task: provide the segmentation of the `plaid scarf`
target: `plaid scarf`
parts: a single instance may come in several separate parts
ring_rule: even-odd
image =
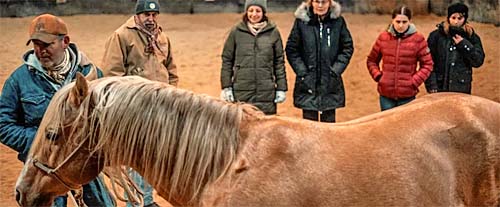
[[[148,43],[147,44],[144,50],[144,52],[148,54],[152,53],[159,54],[165,56],[166,56],[166,51],[163,51],[159,45],[158,38],[158,36],[160,32],[160,30],[158,26],[152,31],[148,30],[142,23],[137,16],[133,16],[136,24],[139,31],[146,35]]]

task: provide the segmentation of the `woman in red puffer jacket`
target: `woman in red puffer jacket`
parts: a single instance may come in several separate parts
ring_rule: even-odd
[[[387,31],[381,33],[373,46],[371,51],[367,59],[367,67],[372,77],[378,84],[378,91],[380,95],[380,105],[382,111],[401,105],[405,104],[413,100],[418,92],[418,88],[429,76],[433,68],[433,64],[431,54],[424,36],[416,31],[416,27],[410,23],[412,12],[407,6],[399,6],[392,12],[392,22]],[[380,68],[379,64],[382,59],[382,67]],[[417,64],[420,66],[417,71]]]

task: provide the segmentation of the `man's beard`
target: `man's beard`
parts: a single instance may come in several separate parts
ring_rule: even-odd
[[[145,23],[144,21],[144,26],[147,30],[152,31],[154,31],[156,28],[156,23],[151,21],[146,21]]]

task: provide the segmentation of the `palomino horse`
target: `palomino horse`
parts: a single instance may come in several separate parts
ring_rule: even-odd
[[[253,107],[243,104],[232,104],[137,77],[111,77],[88,82],[79,74],[76,83],[66,86],[55,95],[43,120],[25,166],[16,186],[18,203],[23,206],[49,205],[53,198],[94,179],[104,166],[112,168],[130,166],[144,176],[164,198],[174,205],[209,206],[495,206],[499,204],[500,179],[500,103],[468,95],[445,93],[425,96],[407,105],[344,123],[327,124],[276,116],[265,116]]]

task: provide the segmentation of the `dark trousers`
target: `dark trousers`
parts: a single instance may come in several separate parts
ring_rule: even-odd
[[[386,97],[381,95],[380,98],[380,103],[381,111],[387,110],[398,106],[406,104],[410,102],[415,99],[415,96],[407,98],[398,99],[394,99]]]
[[[335,109],[331,110],[323,111],[303,110],[303,118],[306,119],[314,121],[326,122],[333,123],[335,122]]]

